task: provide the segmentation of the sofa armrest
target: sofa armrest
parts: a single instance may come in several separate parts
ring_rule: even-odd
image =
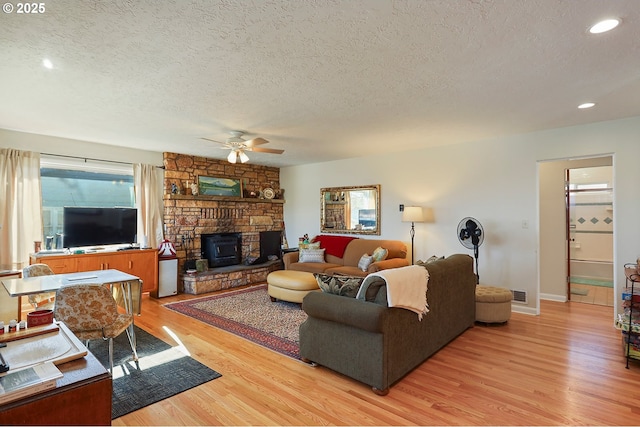
[[[284,268],[286,270],[288,270],[290,265],[299,261],[299,253],[298,251],[294,251],[292,252],[288,252],[283,254],[283,258]]]
[[[347,297],[321,292],[311,292],[304,297],[302,307],[306,314],[311,317],[343,324],[371,332],[382,332],[384,327],[389,310],[387,307],[374,303]]]
[[[411,265],[408,260],[403,258],[390,258],[392,259],[387,259],[380,261],[372,263],[369,267],[367,271],[369,273],[374,273],[382,270],[394,268],[398,268],[403,267]]]

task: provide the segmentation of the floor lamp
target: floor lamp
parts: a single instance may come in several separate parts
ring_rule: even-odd
[[[414,241],[415,231],[414,224],[417,222],[424,222],[423,208],[418,206],[405,206],[402,215],[402,222],[411,222],[410,237],[411,235],[411,264],[414,265]]]

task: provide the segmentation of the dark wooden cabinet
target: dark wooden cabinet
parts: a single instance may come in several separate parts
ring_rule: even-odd
[[[5,425],[111,425],[112,395],[112,379],[110,374],[90,352],[85,357],[58,365],[63,377],[57,380],[56,387],[50,390],[5,404],[0,406],[0,424]]]

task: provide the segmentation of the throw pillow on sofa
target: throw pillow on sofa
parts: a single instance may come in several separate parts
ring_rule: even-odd
[[[380,247],[377,247],[374,251],[372,255],[373,258],[373,262],[378,262],[383,260],[387,258],[388,254],[388,250],[384,248]]]
[[[303,263],[321,263],[325,262],[324,258],[324,254],[325,250],[323,249],[300,249],[299,258],[298,262]]]
[[[419,260],[416,263],[416,265],[425,266],[430,263],[446,258],[444,256],[440,257],[438,257],[434,255],[435,256],[432,256],[425,261]]]
[[[319,273],[313,273],[318,285],[323,292],[348,297],[355,298],[361,285],[364,280],[364,277],[343,276],[336,276]]]
[[[358,268],[361,270],[366,272],[369,267],[373,261],[373,256],[367,255],[369,254],[364,254],[360,259],[358,263]]]

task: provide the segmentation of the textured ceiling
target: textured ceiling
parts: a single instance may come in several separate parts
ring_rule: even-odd
[[[199,138],[226,139],[228,130],[243,130],[271,141],[267,147],[285,149],[284,155],[249,153],[252,163],[284,166],[469,141],[640,115],[640,1],[636,0],[427,0],[405,1],[375,0],[200,0],[192,1],[126,0],[104,1],[50,0],[43,14],[0,14],[0,128],[138,148],[224,158],[227,152]],[[611,32],[596,36],[586,32],[595,21],[612,16],[622,18],[622,25]],[[598,103],[595,108],[580,111],[575,107],[586,100]],[[51,71],[40,65],[45,57],[54,62]]]

